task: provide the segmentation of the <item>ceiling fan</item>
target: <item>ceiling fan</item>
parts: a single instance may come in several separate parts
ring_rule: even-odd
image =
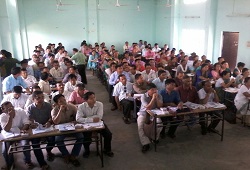
[[[119,0],[116,0],[116,2],[115,6],[118,7],[123,6],[127,6],[129,5],[121,4],[120,5]]]
[[[76,5],[74,4],[67,4],[62,2],[62,0],[56,0],[56,6],[60,6],[69,5]]]
[[[139,0],[137,0],[137,11],[140,12],[140,5]]]

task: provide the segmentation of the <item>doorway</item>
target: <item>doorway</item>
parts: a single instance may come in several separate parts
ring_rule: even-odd
[[[227,61],[231,70],[233,70],[235,68],[237,60],[238,48],[239,32],[227,32],[223,31],[222,40],[222,51],[221,56],[224,57],[225,61]]]

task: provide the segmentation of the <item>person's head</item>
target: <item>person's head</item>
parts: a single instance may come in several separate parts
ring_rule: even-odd
[[[248,87],[250,87],[250,77],[246,77],[244,80],[244,84]]]
[[[35,54],[32,55],[32,60],[36,63],[38,63],[40,60],[39,56]]]
[[[65,95],[60,94],[56,94],[58,95],[54,96],[53,100],[58,106],[65,105],[67,104],[66,100],[64,96]]]
[[[166,89],[167,91],[171,91],[174,90],[176,84],[174,80],[175,79],[166,79],[165,83]]]
[[[146,65],[145,63],[145,69],[147,73],[149,73],[152,67],[151,66],[148,62]]]
[[[222,64],[221,63],[225,60],[223,57],[218,57],[218,63]]]
[[[41,91],[41,90],[40,86],[36,85],[35,84],[32,88],[32,92],[37,91]]]
[[[15,109],[14,108],[14,107],[11,102],[7,101],[3,103],[2,102],[1,109],[3,113],[7,113]]]
[[[58,82],[56,85],[56,87],[59,92],[63,92],[64,90],[64,84],[62,82]]]
[[[119,82],[120,82],[124,85],[126,85],[127,80],[125,75],[123,74],[122,74],[118,76]]]
[[[201,66],[201,70],[204,71],[208,71],[209,67],[208,64],[202,64]]]
[[[138,84],[142,84],[144,81],[142,74],[138,73],[136,74],[135,75],[135,80]]]
[[[149,62],[149,64],[152,66],[150,67],[155,67],[155,60],[154,59],[150,59]]]
[[[70,74],[68,77],[68,81],[73,85],[75,85],[77,80],[77,76],[74,74]]]
[[[88,92],[86,92],[83,96],[83,98],[88,104],[89,105],[93,106],[96,102],[96,100],[95,93],[90,91]]]
[[[44,95],[42,91],[34,91],[32,94],[32,98],[35,104],[42,104],[44,101]]]
[[[116,65],[118,65],[114,62],[111,62],[110,67],[110,69],[112,72],[116,70]]]
[[[196,68],[197,68],[201,65],[201,61],[199,60],[197,60],[193,62],[193,66]]]
[[[184,68],[187,64],[187,61],[184,59],[181,60],[181,64]]]
[[[215,63],[214,66],[214,70],[218,71],[222,68],[221,67],[220,63]]]
[[[230,72],[229,72],[225,70],[221,73],[221,77],[224,79],[230,79]]]
[[[159,70],[158,72],[158,76],[161,81],[162,81],[167,78],[167,75],[165,70]]]
[[[249,70],[248,68],[243,68],[242,71],[242,75],[248,77],[250,75]]]
[[[85,85],[82,83],[76,85],[76,89],[75,89],[79,96],[83,97],[83,96],[85,92]]]
[[[187,75],[184,75],[183,79],[182,80],[184,88],[185,87],[190,87],[192,84],[192,78]]]
[[[154,83],[150,83],[148,84],[147,85],[147,89],[148,95],[152,97],[154,93],[157,93],[157,87]]]
[[[122,64],[118,64],[117,66],[116,64],[116,70],[118,74],[121,74],[123,72],[123,68]]]
[[[53,63],[53,67],[56,69],[60,68],[59,67],[59,62],[56,60],[54,60]]]
[[[41,80],[46,81],[48,81],[49,77],[49,74],[46,72],[42,72],[41,75]]]
[[[221,61],[221,67],[224,69],[229,68],[228,62],[227,61],[223,61],[222,63]]]
[[[44,62],[38,62],[37,65],[40,70],[44,70],[43,69],[45,65]]]
[[[61,55],[64,51],[64,48],[65,47],[61,46],[58,48],[58,51]]]
[[[212,88],[212,82],[211,84],[210,80],[205,80],[207,81],[203,81],[201,82],[202,86],[206,92],[210,91]]]
[[[22,93],[22,87],[20,86],[14,86],[13,89],[13,94],[14,98],[18,99],[20,97]]]
[[[66,68],[71,68],[69,67],[73,66],[73,62],[71,61],[67,61],[65,65],[68,67]]]
[[[238,69],[242,70],[245,66],[245,63],[241,62],[238,62],[237,65]]]
[[[20,76],[21,72],[21,68],[19,67],[15,67],[11,69],[11,74],[16,77]]]
[[[48,56],[50,61],[53,62],[55,58],[55,55],[53,53],[49,53]]]
[[[77,53],[78,51],[78,49],[77,48],[73,48],[73,54]]]
[[[185,72],[181,72],[181,71],[177,73],[177,78],[181,80],[182,80],[185,74],[183,73]]]
[[[25,80],[27,78],[28,74],[26,68],[22,68],[21,71],[21,75]]]
[[[71,66],[69,69],[69,73],[72,74],[76,74],[76,70],[77,70],[76,66]]]
[[[20,63],[21,64],[21,68],[27,68],[28,66],[28,60],[27,59],[23,59]]]
[[[201,56],[202,61],[204,61],[208,58],[204,55]]]

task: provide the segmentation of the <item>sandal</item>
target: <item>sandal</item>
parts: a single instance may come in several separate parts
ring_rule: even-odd
[[[47,165],[43,165],[41,168],[41,170],[48,170],[49,169],[49,165],[45,164]]]
[[[73,158],[72,160],[71,158],[71,162],[75,167],[79,167],[80,166],[80,162],[75,158]]]
[[[34,164],[31,162],[26,162],[25,164],[28,169],[33,169],[34,168]]]

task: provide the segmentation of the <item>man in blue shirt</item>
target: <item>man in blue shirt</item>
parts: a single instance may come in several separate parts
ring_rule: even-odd
[[[26,88],[26,93],[30,94],[30,91],[27,85],[24,81],[20,75],[21,75],[21,68],[19,67],[15,67],[11,69],[11,75],[5,78],[2,83],[3,85],[2,89],[3,93],[4,94],[8,94],[12,92],[13,91],[13,87],[16,86],[22,86],[25,90]]]
[[[175,86],[175,81],[172,79],[167,79],[165,82],[166,87],[165,88],[165,89],[160,91],[160,95],[162,96],[163,100],[163,106],[165,107],[169,106],[173,107],[177,107],[178,109],[182,109],[183,105],[183,104],[177,91],[174,90]],[[174,134],[178,126],[179,125],[170,125],[169,131],[168,132],[168,136],[171,138],[175,138],[175,134]],[[165,126],[167,123],[167,121],[172,121],[171,123],[172,124],[176,124],[177,122],[178,121],[173,121],[175,118],[173,117],[164,117],[163,116],[162,121]],[[164,138],[165,138],[165,127],[163,127],[163,129],[161,133],[161,137]]]
[[[157,89],[160,93],[161,90],[165,89],[165,81],[167,77],[166,71],[164,70],[159,70],[158,73],[158,78],[155,79],[151,82],[154,83],[157,87]]]

